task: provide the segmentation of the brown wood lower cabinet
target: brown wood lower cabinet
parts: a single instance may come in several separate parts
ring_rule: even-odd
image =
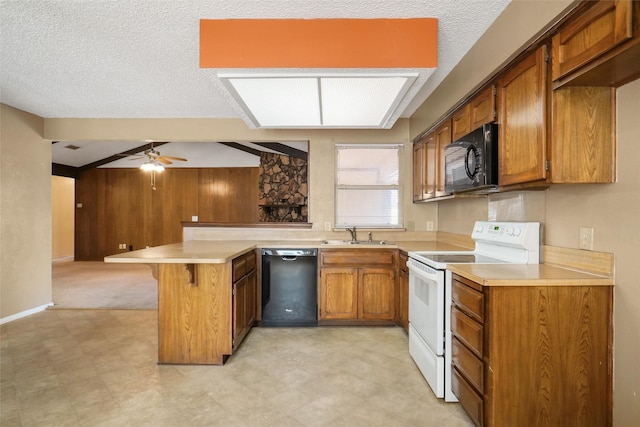
[[[256,263],[256,256],[255,252],[249,252],[233,260],[232,264],[233,276],[232,304],[233,310],[233,339],[232,344],[234,349],[238,346],[244,337],[252,327],[256,319],[257,305],[257,286]]]
[[[398,320],[401,326],[408,332],[409,320],[408,315],[409,303],[408,305],[409,289],[409,273],[407,265],[408,256],[407,252],[400,251],[399,256],[399,266],[398,289]]]
[[[360,249],[353,250],[341,249],[329,249],[320,251],[319,317],[319,321],[384,321],[393,322],[396,318],[396,287],[395,282],[397,263],[397,250],[376,249],[372,250]]]
[[[453,379],[452,388],[464,409],[477,426],[612,426],[612,286],[484,286],[454,274],[452,288]]]
[[[231,355],[253,325],[256,315],[257,296],[256,269],[256,256],[254,252],[249,252],[229,262],[216,264],[159,264],[158,277],[158,363],[181,364],[222,364],[227,356]]]

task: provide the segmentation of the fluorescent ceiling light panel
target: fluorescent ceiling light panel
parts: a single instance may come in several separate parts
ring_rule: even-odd
[[[312,128],[386,128],[391,127],[400,114],[399,105],[407,106],[405,96],[418,76],[418,73],[374,74],[344,72],[330,75],[314,74],[268,74],[264,75],[222,74],[217,76],[244,114],[256,128],[291,128],[295,127]]]
[[[320,117],[319,96],[316,78],[283,78],[230,78],[229,82],[239,97],[238,101],[246,106],[247,112],[258,122],[260,127],[270,127],[279,126],[284,123],[291,126],[317,126],[321,124]]]
[[[323,125],[335,127],[382,127],[397,105],[400,97],[405,93],[410,79],[406,77],[341,77],[337,78],[320,78],[323,119]]]

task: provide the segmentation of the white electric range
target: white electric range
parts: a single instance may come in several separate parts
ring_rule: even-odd
[[[476,221],[471,237],[475,242],[475,249],[471,251],[424,251],[408,252],[409,258],[407,264],[409,271],[409,351],[415,362],[437,397],[453,402],[459,401],[451,389],[451,272],[446,269],[448,264],[472,263],[483,264],[536,264],[540,262],[540,222],[502,222]]]

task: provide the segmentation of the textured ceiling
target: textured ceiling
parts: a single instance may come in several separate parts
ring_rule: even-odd
[[[391,18],[436,17],[439,21],[438,68],[400,116],[409,117],[459,61],[511,0],[238,0],[100,0],[86,1],[64,0],[0,0],[0,102],[48,118],[238,118],[238,113],[211,80],[210,70],[199,69],[199,20],[237,18]]]

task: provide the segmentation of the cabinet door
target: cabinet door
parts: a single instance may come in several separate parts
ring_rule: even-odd
[[[495,97],[496,90],[495,86],[489,86],[470,101],[469,106],[470,126],[469,131],[476,129],[484,124],[493,122],[496,116]]]
[[[451,143],[452,139],[451,124],[451,120],[446,120],[435,130],[436,152],[436,164],[435,171],[436,175],[435,182],[435,196],[441,196],[445,195],[445,161],[444,150],[446,146]]]
[[[257,309],[257,274],[255,269],[247,274],[247,285],[245,307],[245,326],[250,329],[253,325],[256,319]]]
[[[357,302],[358,294],[358,269],[348,268],[322,268],[319,292],[320,302],[319,304],[320,308],[319,319],[324,320],[347,319],[356,319],[358,314],[358,306]]]
[[[424,182],[423,186],[424,190],[424,199],[436,197],[438,154],[437,142],[435,136],[435,131],[427,136],[424,143],[425,147],[424,156],[425,156],[424,165]]]
[[[424,142],[416,142],[413,147],[413,201],[420,201],[424,199],[425,165],[424,166],[425,156],[425,147]]]
[[[404,329],[408,331],[408,306],[409,284],[409,277],[407,271],[401,269],[399,272],[399,311],[400,309],[399,317],[400,323]]]
[[[393,270],[381,268],[362,268],[359,272],[358,314],[358,318],[372,320],[393,320],[395,317],[395,275]]]
[[[542,46],[501,76],[498,83],[499,123],[499,184],[503,186],[530,182],[546,179],[546,139],[547,125],[546,121],[547,101],[547,75],[546,46]]]
[[[247,325],[246,323],[247,319],[247,307],[246,307],[248,288],[248,279],[246,275],[233,284],[233,339],[234,347],[239,337],[241,337]]]
[[[471,125],[470,107],[472,106],[468,103],[456,111],[452,116],[451,126],[452,130],[452,138],[454,141],[468,134],[472,130]]]
[[[616,92],[614,88],[604,87],[565,87],[552,91],[552,137],[550,149],[550,183],[610,183],[616,180],[615,96]]]
[[[633,36],[633,25],[632,16],[633,2],[629,0],[620,0],[616,1],[600,1],[595,4],[583,14],[574,19],[570,20],[568,24],[559,29],[552,39],[552,79],[555,80],[562,77],[595,59]]]

